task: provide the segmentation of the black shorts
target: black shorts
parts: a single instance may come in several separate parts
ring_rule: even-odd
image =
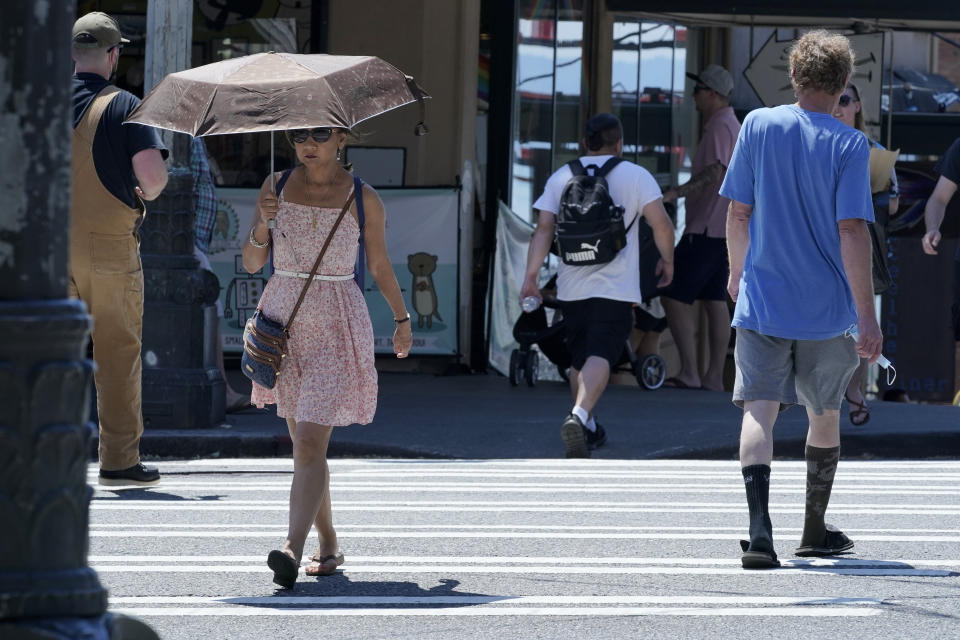
[[[674,259],[674,275],[672,283],[666,288],[659,291],[662,295],[690,305],[697,300],[712,300],[725,301],[727,297],[727,285],[729,274],[727,247],[725,238],[712,238],[702,234],[685,234],[675,248]]]
[[[606,359],[612,368],[618,365],[622,358],[633,323],[632,303],[604,298],[592,298],[584,300],[563,302],[563,308],[567,345],[572,358],[572,368],[580,370],[589,356],[597,356]]]

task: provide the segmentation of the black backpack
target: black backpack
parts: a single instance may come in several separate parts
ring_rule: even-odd
[[[605,176],[623,160],[613,156],[600,167],[589,165],[585,168],[578,159],[567,163],[574,175],[564,187],[560,200],[555,237],[559,254],[565,265],[582,266],[610,263],[627,242],[626,234],[636,220],[624,228],[624,208],[615,204],[611,198]],[[593,169],[593,176],[588,173],[588,169]]]

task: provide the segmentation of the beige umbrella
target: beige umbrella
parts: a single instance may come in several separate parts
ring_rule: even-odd
[[[154,87],[127,120],[197,136],[318,127],[339,127],[350,129],[367,119],[415,101],[420,103],[421,117],[416,129],[418,136],[426,132],[423,122],[423,99],[430,97],[411,78],[380,58],[369,56],[338,56],[322,54],[291,54],[269,52],[230,59],[170,74]]]
[[[149,93],[124,122],[138,123],[197,136],[271,131],[271,177],[274,173],[273,131],[278,130],[321,127],[336,127],[351,129],[360,122],[415,101],[420,105],[420,120],[415,129],[416,136],[426,134],[424,99],[430,97],[412,78],[376,56],[340,56],[321,54],[293,54],[269,52],[230,59],[166,75]]]

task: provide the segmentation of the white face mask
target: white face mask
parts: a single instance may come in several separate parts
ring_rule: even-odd
[[[897,373],[891,362],[881,354],[876,361],[878,365],[886,370],[887,378],[887,385],[890,386],[896,378]],[[852,325],[844,333],[844,337],[851,337],[857,343],[859,339],[859,336],[856,325]]]

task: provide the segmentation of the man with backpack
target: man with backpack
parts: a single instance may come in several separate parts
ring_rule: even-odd
[[[660,288],[669,284],[673,274],[674,229],[662,205],[660,188],[650,173],[636,164],[621,159],[623,131],[618,117],[603,112],[587,120],[582,141],[587,154],[553,172],[534,208],[537,212],[537,226],[529,247],[521,296],[540,298],[537,279],[541,265],[555,240],[562,260],[558,270],[557,291],[566,326],[566,341],[573,360],[569,376],[574,405],[560,428],[568,458],[590,457],[590,450],[603,445],[607,436],[593,416],[594,409],[607,384],[611,369],[620,362],[632,327],[632,305],[642,302],[640,289],[638,225],[641,214],[652,229],[661,258],[657,267]]]

